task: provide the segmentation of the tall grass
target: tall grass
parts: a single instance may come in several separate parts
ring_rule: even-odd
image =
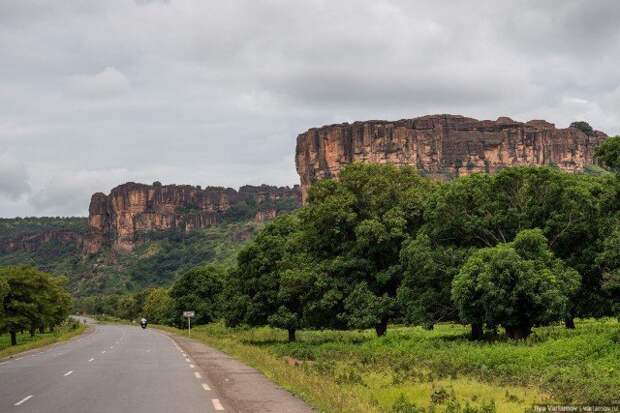
[[[620,394],[620,325],[616,319],[578,321],[576,330],[567,330],[562,325],[537,328],[531,337],[523,341],[511,341],[500,338],[490,342],[471,342],[464,326],[451,324],[439,325],[431,331],[416,327],[392,327],[385,337],[377,338],[372,331],[301,331],[297,343],[286,343],[286,331],[268,328],[248,329],[229,329],[220,324],[197,327],[191,336],[223,350],[257,368],[286,388],[298,394],[322,411],[389,411],[402,397],[418,406],[426,407],[439,403],[431,398],[437,392],[450,395],[444,402],[454,401],[481,406],[493,402],[499,411],[523,411],[523,407],[538,402],[589,403],[616,403]]]

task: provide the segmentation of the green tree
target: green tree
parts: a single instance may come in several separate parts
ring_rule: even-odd
[[[182,324],[182,319],[181,315],[183,311],[195,310],[195,317],[192,321],[198,324],[205,324],[218,319],[221,315],[221,295],[223,288],[225,272],[222,268],[210,265],[193,268],[183,274],[172,286],[169,293],[174,302],[174,319],[178,325]]]
[[[6,279],[2,277],[0,277],[0,303],[4,303],[4,301],[5,297],[9,294],[10,290],[9,284],[8,283]],[[0,305],[0,330],[2,327],[5,313],[4,306],[5,305]]]
[[[406,242],[400,253],[400,259],[404,274],[402,282],[398,290],[398,297],[402,313],[406,321],[413,324],[421,324],[431,329],[436,322],[449,321],[457,319],[457,312],[451,300],[450,292],[452,281],[466,257],[467,249],[440,245],[434,245],[428,235],[421,233],[413,240]]]
[[[343,168],[338,180],[323,180],[313,185],[309,192],[308,204],[300,213],[305,248],[321,266],[321,271],[326,277],[320,302],[325,311],[330,304],[338,320],[348,327],[359,328],[374,327],[379,336],[385,334],[389,320],[399,315],[396,294],[402,275],[399,259],[399,254],[403,241],[416,233],[423,221],[424,201],[433,188],[434,184],[422,177],[412,168],[370,164],[354,164]],[[334,324],[334,320],[326,319],[325,323]]]
[[[478,250],[469,257],[453,281],[452,288],[452,297],[458,309],[461,320],[472,324],[472,336],[479,339],[483,324],[494,326],[500,325],[505,328],[507,336],[511,338],[523,338],[529,335],[533,326],[540,325],[565,317],[571,295],[576,291],[579,285],[579,274],[560,260],[555,258],[548,247],[546,238],[539,229],[521,231],[512,243],[503,244]]]
[[[63,287],[65,280],[61,278],[55,278],[32,267],[0,267],[0,279],[4,285],[3,316],[0,320],[0,328],[10,334],[12,346],[16,344],[16,335],[18,331],[29,330],[33,335],[37,328],[43,329],[46,324],[51,328],[64,320],[71,306],[70,297]]]
[[[305,318],[308,307],[304,305],[314,290],[315,271],[312,260],[304,253],[300,245],[299,221],[295,215],[285,215],[275,219],[259,232],[253,241],[246,245],[239,253],[236,268],[230,275],[226,289],[226,307],[225,318],[228,325],[248,325],[253,326],[268,325],[288,330],[289,341],[296,341],[296,330],[308,324]]]
[[[494,175],[476,174],[441,185],[431,196],[426,209],[424,230],[436,244],[468,248],[490,247],[511,241],[521,229],[540,228],[549,241],[549,246],[556,256],[578,271],[582,276],[582,283],[567,315],[567,326],[571,325],[573,316],[599,316],[608,312],[608,305],[601,290],[602,278],[600,268],[594,263],[607,227],[606,217],[616,212],[620,201],[618,186],[613,177],[605,176],[599,177],[565,173],[554,167],[515,167],[503,169]]]
[[[144,308],[144,314],[147,319],[156,324],[173,324],[175,317],[174,306],[174,302],[169,293],[167,288],[152,288],[146,297]]]
[[[620,173],[620,136],[616,136],[607,139],[595,149],[594,155],[597,162],[603,167],[617,174]]]
[[[588,122],[582,121],[575,121],[570,124],[570,128],[575,128],[580,130],[584,133],[589,136],[594,135],[594,131],[590,124]]]
[[[137,316],[136,312],[137,304],[136,299],[131,295],[128,294],[123,296],[118,300],[115,311],[114,310],[113,314],[118,317],[127,320],[134,320]]]
[[[605,239],[602,250],[597,257],[597,261],[603,271],[603,288],[612,304],[612,309],[616,316],[620,317],[620,223],[617,223],[609,237]]]

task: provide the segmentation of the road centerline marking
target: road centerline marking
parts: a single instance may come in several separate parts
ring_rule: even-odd
[[[27,401],[33,397],[33,395],[28,395],[28,396],[24,398],[18,402],[13,405],[15,406],[19,406]]]
[[[212,399],[212,403],[215,409],[216,410],[220,411],[224,410],[224,408],[219,400],[220,399]]]
[[[65,377],[71,375],[73,372],[73,370],[71,370],[67,372],[64,374]]]
[[[195,377],[198,379],[202,378],[201,374],[198,372],[194,372]]]
[[[94,358],[91,358],[87,361],[90,362],[94,361]]]

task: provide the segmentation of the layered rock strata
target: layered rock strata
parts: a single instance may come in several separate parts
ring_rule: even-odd
[[[416,118],[391,121],[375,120],[331,125],[310,129],[297,137],[296,156],[296,166],[301,182],[302,193],[305,200],[309,186],[318,179],[336,177],[344,166],[353,162],[385,163],[414,166],[424,174],[437,179],[447,179],[476,172],[494,172],[501,168],[518,165],[556,165],[564,171],[576,172],[593,163],[593,149],[608,136],[598,131],[589,135],[576,128],[557,129],[555,125],[542,120],[534,120],[524,123],[515,121],[507,117],[501,117],[494,121],[474,119],[456,115],[431,115]]]
[[[109,195],[97,192],[92,196],[89,211],[89,232],[84,241],[84,252],[94,253],[100,250],[102,246],[109,245],[115,250],[128,251],[143,240],[145,235],[153,231],[163,231],[172,229],[186,231],[208,227],[226,221],[233,221],[250,218],[260,221],[272,218],[283,212],[298,208],[301,203],[301,194],[298,186],[293,187],[257,186],[243,186],[237,191],[231,188],[215,187],[204,188],[186,185],[163,185],[156,183],[149,185],[130,182],[114,188]]]

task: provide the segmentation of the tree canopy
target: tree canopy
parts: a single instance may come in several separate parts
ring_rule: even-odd
[[[23,330],[29,330],[33,336],[36,329],[42,330],[46,327],[53,328],[65,320],[69,313],[71,306],[71,298],[69,294],[64,288],[66,281],[65,277],[55,277],[31,267],[0,267],[0,294],[2,298],[2,308],[0,312],[0,330],[11,334],[11,344],[16,345],[16,333]]]
[[[504,327],[508,336],[512,338],[523,338],[529,335],[533,326],[564,318],[569,306],[569,301],[579,286],[580,276],[576,271],[554,257],[541,230],[533,229],[520,231],[514,241],[480,249],[472,254],[461,268],[452,285],[452,297],[458,309],[462,320],[472,324],[472,334],[478,335],[482,324],[493,326],[500,325]]]
[[[170,296],[174,301],[174,311],[176,324],[181,325],[183,320],[181,316],[183,311],[191,310],[195,311],[195,318],[192,320],[197,324],[203,324],[211,322],[218,319],[221,315],[221,293],[223,288],[225,276],[225,270],[215,266],[209,265],[194,268],[182,274],[178,280],[176,280],[170,290]]]

